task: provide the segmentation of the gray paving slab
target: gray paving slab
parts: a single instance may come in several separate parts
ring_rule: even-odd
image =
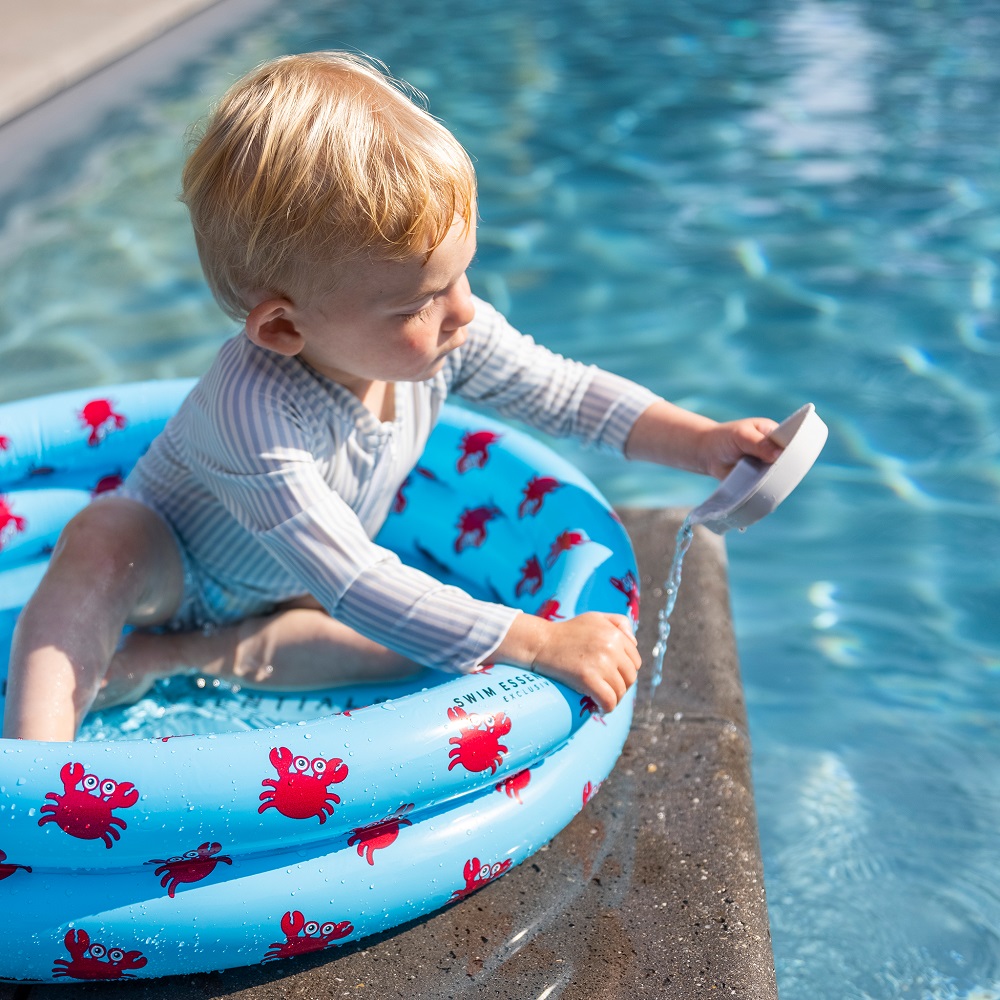
[[[720,539],[700,528],[686,560],[663,683],[651,693],[648,669],[642,677],[635,722],[619,763],[592,801],[553,841],[507,875],[462,902],[406,926],[346,948],[259,967],[130,984],[0,987],[0,1000],[68,1000],[72,997],[166,1000],[316,998],[320,997],[535,1000],[621,1000],[644,997],[683,1000],[713,996],[776,1000],[776,990],[750,772],[750,746],[729,606],[725,551]],[[655,637],[655,617],[682,513],[670,510],[621,512],[638,554],[644,596],[639,643],[646,659]]]
[[[216,1],[212,0],[115,0],[89,0],[84,5],[75,0],[34,0],[29,4],[0,0],[4,28],[0,38],[0,122],[6,121],[47,99]]]
[[[37,5],[17,5],[17,17],[7,14],[16,5],[0,0],[0,10],[5,19],[0,38],[0,193],[30,178],[46,154],[92,132],[110,110],[131,104],[138,89],[169,78],[187,60],[207,50],[219,40],[237,33],[277,0],[91,0],[85,7],[74,0],[43,0]]]

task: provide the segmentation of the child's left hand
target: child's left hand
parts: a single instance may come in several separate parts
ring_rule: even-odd
[[[716,424],[703,431],[699,445],[700,466],[709,474],[719,479],[724,478],[742,457],[751,456],[767,463],[775,461],[783,449],[768,436],[779,425],[774,421],[760,416]]]

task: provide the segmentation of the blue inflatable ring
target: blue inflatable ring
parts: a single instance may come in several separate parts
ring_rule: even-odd
[[[464,898],[517,864],[554,836],[578,812],[615,764],[630,725],[635,688],[614,712],[602,717],[588,698],[525,670],[498,664],[461,678],[429,671],[407,686],[350,692],[353,710],[264,729],[151,739],[64,743],[0,740],[0,921],[3,925],[0,979],[38,982],[130,979],[205,971],[272,961],[351,942]],[[589,609],[638,614],[637,571],[628,537],[608,504],[578,470],[523,433],[468,412],[448,407],[377,540],[410,564],[531,613],[567,618]],[[118,483],[190,389],[191,381],[175,380],[70,392],[0,406],[0,642],[9,643],[16,616],[39,579],[63,524],[97,493]]]

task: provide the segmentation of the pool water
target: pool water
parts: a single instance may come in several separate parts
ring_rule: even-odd
[[[201,373],[231,328],[204,290],[183,207],[176,202],[184,129],[241,70],[278,52],[344,46],[370,51],[429,94],[431,106],[475,155],[481,182],[481,247],[472,282],[519,326],[555,348],[638,379],[677,402],[721,419],[759,413],[781,418],[811,400],[832,431],[821,461],[777,514],[728,541],[736,627],[750,709],[757,796],[779,987],[783,998],[1000,998],[1000,418],[1000,288],[1000,14],[990,0],[694,0],[679,5],[641,0],[451,0],[370,4],[288,0],[267,16],[113,117],[88,144],[54,159],[50,191],[41,171],[21,198],[5,201],[0,278],[0,397],[9,398],[97,382]],[[615,503],[696,505],[711,491],[705,480],[578,451],[574,458]]]

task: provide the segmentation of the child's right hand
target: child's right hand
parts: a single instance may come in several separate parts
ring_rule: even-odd
[[[591,697],[605,713],[613,710],[636,679],[641,661],[630,619],[624,615],[596,612],[588,612],[563,622],[552,622],[527,614],[519,615],[493,657],[496,661],[518,663]]]

